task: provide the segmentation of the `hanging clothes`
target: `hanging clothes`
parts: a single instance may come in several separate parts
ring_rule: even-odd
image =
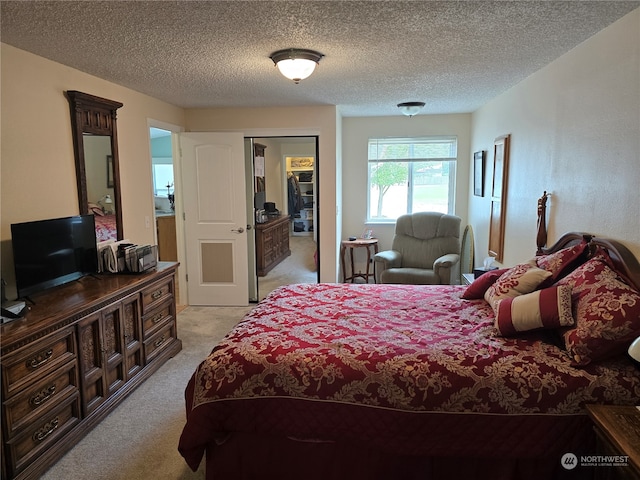
[[[304,202],[298,181],[297,177],[291,173],[288,173],[288,200],[289,214],[292,218],[299,213],[304,207]]]

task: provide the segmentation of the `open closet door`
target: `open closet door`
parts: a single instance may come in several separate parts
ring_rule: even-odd
[[[188,280],[188,305],[231,306],[248,305],[247,221],[246,206],[244,151],[244,141],[242,133],[181,133],[179,137],[181,154],[183,199],[185,216],[185,239]]]

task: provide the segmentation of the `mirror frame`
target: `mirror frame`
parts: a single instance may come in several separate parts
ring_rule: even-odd
[[[120,188],[120,174],[116,124],[117,110],[122,107],[122,103],[73,90],[67,90],[66,95],[70,104],[70,108],[78,193],[80,215],[89,213],[84,146],[84,133],[110,137],[111,151],[113,161],[114,195],[117,235],[117,240],[123,240],[122,207]]]

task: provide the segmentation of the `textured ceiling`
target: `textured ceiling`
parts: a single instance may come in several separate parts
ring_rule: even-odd
[[[344,116],[397,115],[396,103],[407,101],[425,101],[424,113],[469,113],[639,6],[640,1],[456,1],[99,1],[1,1],[0,38],[3,42],[182,107],[248,107],[314,105],[337,105]],[[268,56],[276,50],[293,47],[314,49],[325,55],[315,73],[297,86],[280,75]]]

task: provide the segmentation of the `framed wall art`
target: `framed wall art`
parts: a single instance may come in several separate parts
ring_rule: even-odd
[[[489,255],[493,256],[498,262],[502,261],[504,253],[504,240],[505,226],[508,172],[509,155],[510,135],[504,135],[495,139],[494,144],[494,152],[493,175],[491,198],[491,214],[489,229]]]
[[[113,159],[112,155],[108,155],[106,158],[107,160],[106,164],[107,174],[107,188],[114,188],[114,172]]]
[[[474,152],[474,195],[482,197],[484,196],[484,190],[485,168],[485,160],[486,152],[484,151]]]

